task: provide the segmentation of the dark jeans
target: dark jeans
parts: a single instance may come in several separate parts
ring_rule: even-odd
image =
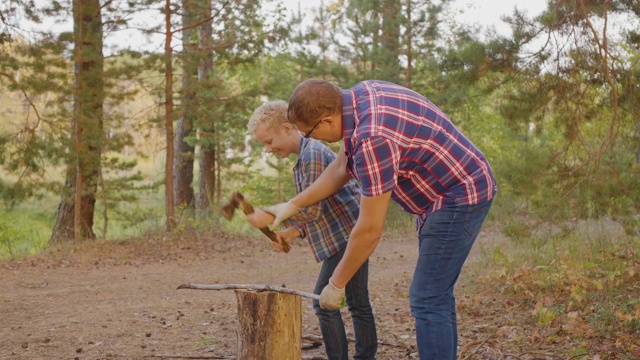
[[[377,351],[377,338],[375,322],[368,294],[368,259],[347,284],[345,288],[347,306],[351,314],[355,336],[355,354],[354,359],[374,359]],[[314,299],[313,303],[323,337],[326,352],[329,360],[348,360],[348,344],[342,316],[339,310],[329,310],[321,309],[318,301]],[[331,257],[323,261],[322,267],[315,288],[315,294],[320,294],[322,290],[327,284],[334,271],[344,254],[345,248]]]
[[[457,347],[458,337],[454,291],[454,287],[466,259],[476,239],[493,201],[488,201],[475,205],[444,208],[429,215],[419,233],[419,256],[410,290],[410,298],[411,312],[415,319],[418,349],[421,360],[455,360],[457,356]]]

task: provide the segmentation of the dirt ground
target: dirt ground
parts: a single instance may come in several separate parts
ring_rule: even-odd
[[[175,290],[178,285],[184,283],[218,284],[229,283],[284,285],[290,288],[312,292],[319,269],[305,242],[296,240],[289,254],[283,254],[272,248],[263,236],[240,238],[222,234],[212,234],[162,239],[162,235],[118,243],[100,242],[55,247],[36,257],[0,262],[0,359],[105,359],[190,358],[231,359],[235,357],[237,340],[236,301],[234,291]],[[370,290],[377,323],[380,343],[378,359],[416,359],[414,322],[409,312],[408,289],[416,259],[416,240],[412,231],[406,234],[386,235],[371,259],[370,270]],[[471,299],[465,288],[464,277],[472,276],[466,267],[457,290],[461,347],[482,337],[483,329],[478,317],[483,315],[485,304]],[[302,299],[303,311],[303,346],[313,347],[314,343],[309,337],[319,337],[320,333],[311,300]],[[468,263],[473,263],[482,247],[491,242],[492,232],[483,231]],[[323,345],[303,351],[304,359],[323,359]],[[348,311],[342,310],[346,323],[350,323]],[[348,324],[349,336],[353,334]]]

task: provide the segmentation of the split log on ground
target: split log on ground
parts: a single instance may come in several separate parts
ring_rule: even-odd
[[[238,359],[247,360],[289,359],[293,360],[302,359],[302,343],[301,339],[302,323],[302,313],[300,296],[277,292],[267,291],[259,292],[240,290],[235,290],[238,306],[238,319],[240,328],[238,334],[238,349],[237,353]]]

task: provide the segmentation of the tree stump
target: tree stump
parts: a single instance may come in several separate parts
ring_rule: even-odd
[[[302,358],[302,340],[301,328],[302,320],[300,296],[270,291],[259,292],[239,290],[235,290],[238,303],[238,314],[239,326],[237,360],[267,360],[278,359],[297,360]]]

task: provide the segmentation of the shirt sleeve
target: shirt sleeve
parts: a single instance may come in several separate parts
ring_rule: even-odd
[[[398,146],[390,140],[383,137],[376,136],[362,141],[353,156],[353,161],[354,169],[361,184],[362,195],[369,197],[378,196],[393,190],[397,185],[398,173],[400,154]]]
[[[301,154],[301,181],[300,188],[303,190],[310,186],[321,174],[326,167],[334,158],[329,159],[318,149],[312,149]],[[322,212],[322,201],[305,208],[299,213],[293,216],[284,222],[286,226],[295,226],[302,234],[306,234],[306,229],[305,224],[319,219]]]

